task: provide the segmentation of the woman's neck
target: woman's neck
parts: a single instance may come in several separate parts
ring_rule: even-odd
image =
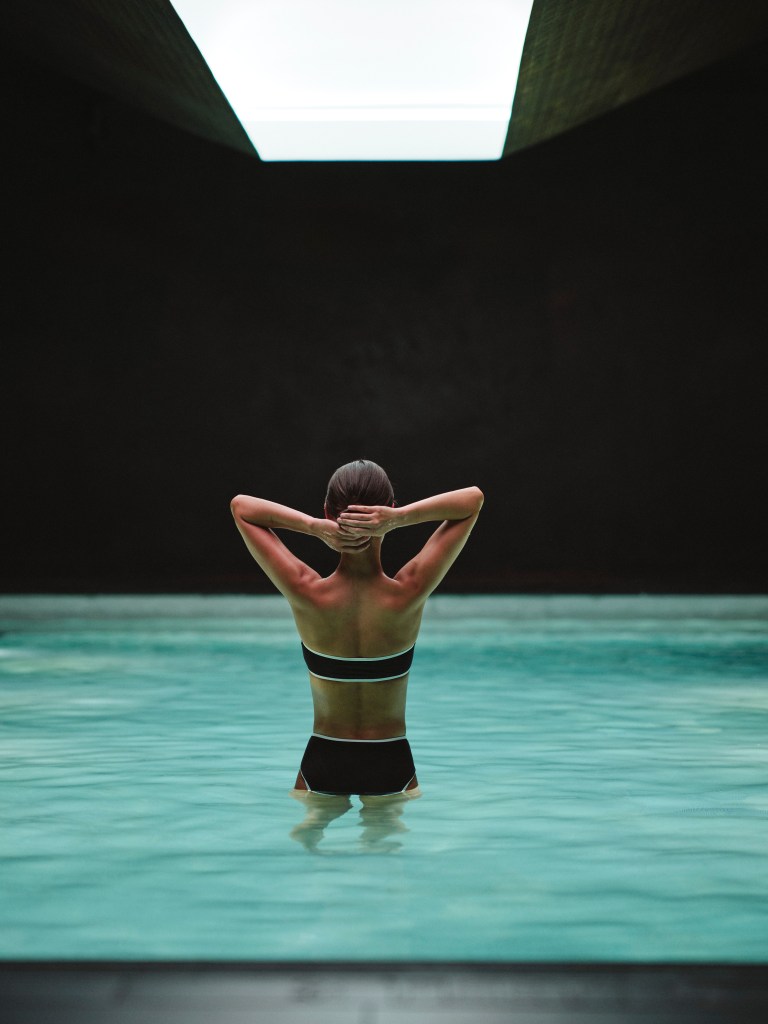
[[[355,553],[342,553],[337,570],[342,575],[361,578],[377,576],[382,573],[381,556],[381,538],[372,538],[370,545],[363,551]]]

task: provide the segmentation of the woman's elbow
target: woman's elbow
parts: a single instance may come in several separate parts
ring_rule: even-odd
[[[230,509],[233,516],[236,516],[241,509],[243,495],[239,494],[231,499],[230,504]]]
[[[481,489],[476,486],[471,487],[475,501],[475,511],[479,512],[483,505],[484,501],[484,495]]]

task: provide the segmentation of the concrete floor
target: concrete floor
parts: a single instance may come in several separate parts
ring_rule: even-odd
[[[476,964],[442,963],[401,964],[155,963],[58,963],[6,962],[0,965],[0,1019],[6,1024],[182,1024],[238,1024],[270,1022],[281,1024],[485,1024],[513,1021],[517,1024],[634,1024],[761,1024],[768,1019],[768,964]]]

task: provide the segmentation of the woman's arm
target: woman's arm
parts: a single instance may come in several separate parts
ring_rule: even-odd
[[[335,551],[358,549],[370,543],[369,538],[345,536],[334,521],[316,519],[299,511],[268,500],[246,495],[238,495],[229,503],[236,525],[251,554],[277,588],[289,599],[299,597],[307,585],[319,578],[319,574],[309,567],[291,552],[274,533],[274,529],[285,529],[310,535],[322,540]]]
[[[443,519],[442,524],[435,530],[420,552],[399,571],[395,578],[412,590],[414,597],[427,597],[440,583],[464,546],[477,520],[484,501],[484,495],[478,487],[470,487],[433,496],[398,508],[383,506],[351,506],[339,515],[339,523],[343,531],[353,536],[381,536],[395,528]]]
[[[313,535],[313,524],[317,521],[307,514],[265,499],[246,495],[238,495],[230,502],[230,507],[234,516],[241,519],[246,523],[263,527],[269,529],[286,529],[306,534]]]
[[[432,521],[446,521],[464,520],[478,513],[483,504],[484,496],[479,488],[474,486],[429,497],[398,508],[383,506],[362,506],[352,505],[338,516],[338,522],[344,529],[373,536],[381,536],[396,528]]]

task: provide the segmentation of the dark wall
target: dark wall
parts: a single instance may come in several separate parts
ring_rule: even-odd
[[[487,494],[483,518],[445,589],[554,590],[749,590],[764,587],[767,560],[759,488],[764,471],[765,205],[765,47],[760,47],[505,162],[489,164],[269,165],[187,136],[13,55],[5,56],[7,237],[12,259],[5,332],[4,589],[268,589],[229,520],[228,501],[237,492],[258,493],[320,514],[326,478],[338,463],[363,455],[388,467],[402,503],[442,489],[478,483]],[[388,537],[390,566],[410,552],[423,534]],[[295,537],[297,550],[324,568],[333,555],[312,541]]]

